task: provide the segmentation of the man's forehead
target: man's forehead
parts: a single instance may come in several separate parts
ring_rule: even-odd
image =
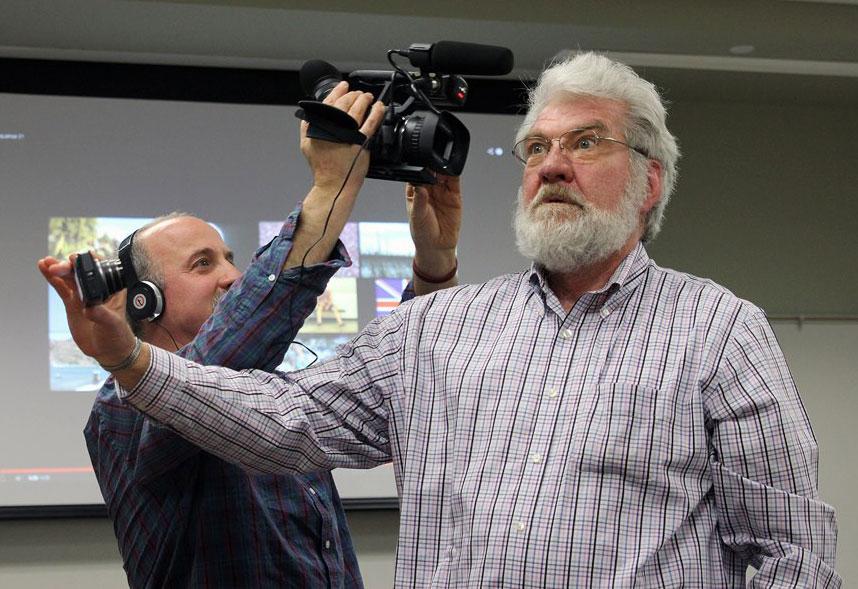
[[[627,107],[624,103],[613,99],[585,96],[587,97],[568,97],[560,98],[548,103],[540,112],[533,124],[532,130],[537,130],[542,127],[561,125],[570,128],[593,128],[597,130],[607,130],[624,125]]]
[[[139,237],[145,241],[147,249],[167,249],[176,251],[180,253],[186,250],[191,251],[206,247],[219,250],[228,249],[218,230],[208,223],[196,217],[188,216],[182,216],[165,220],[145,230]]]

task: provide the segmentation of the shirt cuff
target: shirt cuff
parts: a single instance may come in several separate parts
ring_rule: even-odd
[[[289,214],[278,235],[269,242],[258,249],[254,256],[254,262],[268,252],[269,264],[272,271],[282,269],[284,263],[292,249],[294,236],[302,208],[303,202],[299,202],[295,209]],[[304,269],[323,266],[336,268],[349,267],[353,264],[344,244],[338,240],[329,259],[325,262],[309,266]]]
[[[132,389],[127,390],[116,381],[115,386],[117,396],[158,421],[158,409],[163,407],[166,397],[177,397],[171,392],[182,389],[187,379],[186,360],[174,354],[148,344],[150,352],[149,364],[140,380]]]

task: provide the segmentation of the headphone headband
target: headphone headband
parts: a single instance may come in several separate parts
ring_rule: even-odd
[[[127,287],[131,287],[139,281],[132,259],[132,253],[133,243],[137,230],[136,230],[123,239],[118,248],[118,256],[122,265],[123,272]]]
[[[140,281],[133,264],[132,249],[136,230],[120,243],[118,254],[122,267],[122,271],[127,289],[126,300],[126,309],[129,316],[137,321],[144,320],[152,321],[158,318],[163,311],[164,303],[163,295],[159,287],[151,281]]]

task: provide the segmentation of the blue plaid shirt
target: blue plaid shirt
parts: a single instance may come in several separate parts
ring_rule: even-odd
[[[91,459],[119,544],[130,587],[363,587],[343,508],[329,471],[297,476],[252,475],[199,449],[174,433],[157,425],[119,399],[111,378],[99,392],[84,432]],[[237,369],[252,368],[274,370],[331,276],[350,261],[341,243],[333,260],[309,268],[280,272],[291,247],[300,207],[290,215],[277,238],[257,252],[248,270],[233,286],[194,340],[178,353],[194,361]]]

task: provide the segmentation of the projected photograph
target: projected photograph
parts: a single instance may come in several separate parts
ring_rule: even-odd
[[[347,333],[352,334],[358,332],[358,315],[357,284],[355,278],[342,278],[334,277],[328,283],[326,290],[318,297],[316,306],[312,314],[305,321],[299,334]]]
[[[376,309],[376,317],[384,316],[388,314],[396,307],[400,304],[402,293],[405,289],[408,283],[408,279],[396,278],[379,278],[374,281]]]
[[[346,224],[339,238],[345,246],[352,261],[352,266],[339,269],[335,276],[342,278],[349,277],[360,277],[360,254],[358,246],[358,223],[346,223]],[[259,245],[260,247],[268,243],[279,234],[284,221],[263,221],[259,223]]]
[[[52,391],[93,391],[99,389],[107,374],[95,361],[81,353],[70,334],[62,301],[52,288],[48,285],[49,352],[50,387]],[[48,245],[48,254],[59,259],[66,259],[70,253],[92,250],[103,258],[115,257],[118,245],[126,236],[149,220],[144,218],[84,217],[54,217],[49,220]]]
[[[298,338],[292,344],[286,354],[282,363],[278,366],[278,370],[285,372],[306,368],[318,357],[318,362],[333,357],[337,346],[349,341],[350,335],[336,335],[332,336],[322,335],[303,336],[299,334]]]
[[[414,247],[409,230],[408,223],[374,222],[360,222],[359,227],[359,238],[361,261],[360,274],[362,278],[379,278],[411,276],[411,264],[414,253]]]

